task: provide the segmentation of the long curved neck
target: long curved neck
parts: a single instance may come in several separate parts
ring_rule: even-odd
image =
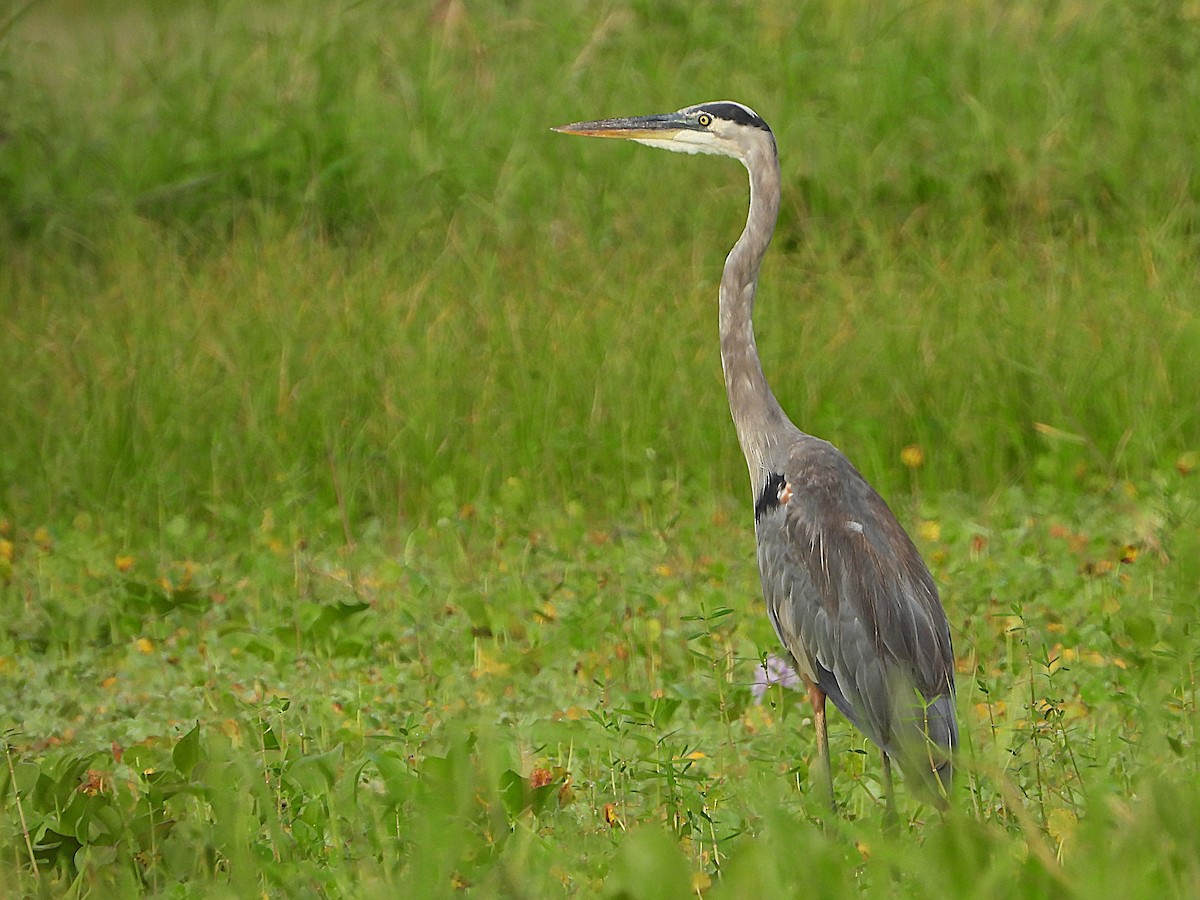
[[[780,202],[780,174],[777,156],[772,142],[756,149],[745,161],[750,177],[750,204],[746,226],[727,258],[719,290],[719,325],[722,363],[728,399],[739,442],[746,459],[753,487],[757,490],[765,476],[765,455],[782,433],[794,430],[767,383],[757,351],[752,322],[752,316],[759,269],[774,230]]]

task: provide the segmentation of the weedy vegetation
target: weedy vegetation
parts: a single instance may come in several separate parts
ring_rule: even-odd
[[[0,881],[18,896],[689,896],[1186,897],[1200,895],[1197,596],[1200,591],[1200,278],[1200,17],[1192,3],[928,3],[898,9],[867,2],[385,4],[44,0],[0,12],[0,731]],[[715,335],[715,285],[745,211],[745,176],[734,164],[558,138],[549,126],[592,116],[661,111],[717,97],[748,101],[773,124],[784,156],[785,205],[759,293],[759,346],[780,399],[802,428],[838,443],[890,500],[930,562],[954,628],[963,747],[956,803],[944,819],[901,789],[902,828],[884,831],[877,754],[843,719],[831,717],[838,817],[810,793],[811,725],[800,692],[754,686],[776,646],[758,596],[747,482],[724,402]]]

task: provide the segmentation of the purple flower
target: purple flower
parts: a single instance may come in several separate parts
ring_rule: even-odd
[[[778,684],[785,688],[797,690],[801,689],[801,678],[788,664],[785,660],[773,654],[768,654],[764,665],[759,665],[755,672],[755,679],[751,689],[755,704],[761,704],[768,689],[771,685]]]

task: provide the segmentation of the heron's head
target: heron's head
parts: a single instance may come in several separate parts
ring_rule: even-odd
[[[625,117],[569,124],[552,129],[562,133],[633,140],[646,145],[683,153],[703,153],[734,157],[744,162],[757,150],[768,149],[773,153],[775,148],[773,134],[763,119],[747,106],[733,101],[714,101],[687,107],[673,113],[634,117]]]

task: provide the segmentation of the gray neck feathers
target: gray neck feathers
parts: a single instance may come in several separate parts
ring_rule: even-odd
[[[739,442],[746,458],[753,489],[758,489],[766,476],[766,457],[772,447],[784,436],[795,433],[795,429],[780,406],[766,381],[757,350],[753,331],[752,316],[759,268],[773,232],[780,203],[780,172],[773,139],[768,133],[763,141],[756,144],[744,162],[750,174],[750,205],[745,229],[727,257],[719,291],[719,322],[722,364],[729,403]]]

